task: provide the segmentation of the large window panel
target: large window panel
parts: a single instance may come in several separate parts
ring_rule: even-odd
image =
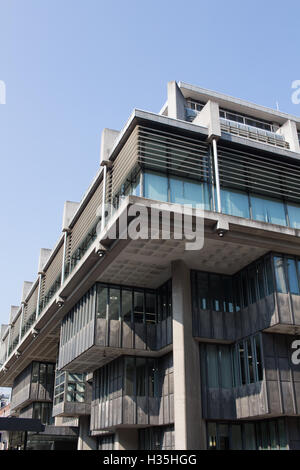
[[[289,219],[289,223],[290,227],[298,229],[300,229],[300,207],[296,205],[292,204],[287,204],[287,208]]]
[[[255,196],[251,196],[252,218],[259,221],[286,226],[287,225],[286,218],[284,203],[282,201],[278,201],[271,199]]]
[[[148,172],[144,174],[144,193],[146,198],[167,202],[168,200],[168,180],[166,176],[155,173]]]
[[[250,218],[249,204],[248,195],[244,193],[236,191],[224,189],[221,189],[221,196],[222,212],[225,214],[232,215],[245,218]]]
[[[289,289],[292,294],[300,295],[299,294],[299,288],[298,277],[297,273],[296,262],[295,260],[291,258],[287,258],[286,263],[287,261],[287,268],[289,285]]]

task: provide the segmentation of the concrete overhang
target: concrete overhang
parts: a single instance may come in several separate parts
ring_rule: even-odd
[[[238,113],[246,114],[255,118],[273,122],[282,125],[288,120],[296,122],[299,129],[300,129],[300,117],[295,116],[253,103],[221,93],[213,91],[189,84],[183,82],[179,82],[178,85],[184,97],[194,99],[198,101],[206,102],[209,100],[213,100],[218,102],[220,107],[237,112]]]
[[[149,210],[152,204],[157,205],[157,201],[128,195],[124,200],[103,231],[90,247],[76,267],[68,277],[62,287],[41,314],[34,326],[38,333],[34,338],[30,329],[18,346],[19,358],[13,353],[5,364],[6,374],[3,367],[0,371],[0,386],[11,386],[15,377],[33,360],[55,361],[59,344],[60,324],[62,319],[95,282],[102,282],[141,287],[158,287],[171,276],[171,262],[178,259],[183,259],[189,268],[232,275],[267,252],[273,251],[296,255],[300,253],[300,230],[232,216],[219,214],[215,212],[204,211],[204,250],[194,251],[185,251],[186,240],[171,240],[152,239],[142,240],[120,239],[110,239],[106,236],[112,233],[115,225],[127,212],[129,207],[133,205]],[[215,229],[218,222],[229,229],[221,239]],[[99,247],[105,247],[105,255],[100,258],[98,254]],[[176,213],[178,205],[168,204],[169,209]],[[193,212],[194,222],[197,213]]]

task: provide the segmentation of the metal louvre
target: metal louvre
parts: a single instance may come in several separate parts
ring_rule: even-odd
[[[71,245],[70,249],[71,253],[75,250],[85,236],[87,232],[96,221],[96,218],[100,207],[102,203],[102,191],[103,183],[101,182],[98,186],[81,214],[72,229]]]
[[[28,317],[29,318],[31,314],[33,314],[36,309],[37,304],[38,290],[38,285],[36,288],[29,299],[25,308],[24,320],[24,324]]]
[[[218,153],[220,182],[222,186],[244,191],[249,191],[264,195],[267,197],[284,198],[291,201],[300,203],[300,165],[290,162],[275,160],[276,157],[270,157],[243,152],[239,150],[231,149],[218,145]]]
[[[115,195],[119,190],[127,176],[129,175],[138,161],[138,140],[139,126],[136,126],[123,147],[117,156],[113,163],[112,169],[109,171],[108,178],[107,194]]]
[[[64,247],[63,244],[62,244],[55,256],[50,265],[47,269],[45,275],[45,283],[44,287],[46,292],[52,286],[60,274],[61,274],[63,257],[63,251]]]
[[[209,152],[209,145],[199,140],[185,136],[176,135],[166,131],[156,130],[145,127],[139,127],[139,162],[146,168],[158,171],[169,172],[184,177],[200,179],[209,179],[211,175]]]

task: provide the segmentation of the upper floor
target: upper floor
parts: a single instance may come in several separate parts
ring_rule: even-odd
[[[206,248],[210,253],[221,252],[217,271],[231,275],[270,250],[295,254],[299,251],[298,230],[300,226],[299,155],[298,132],[300,128],[299,118],[184,84],[168,84],[168,101],[159,114],[135,110],[121,132],[104,129],[101,145],[101,163],[100,168],[80,203],[70,202],[65,203],[61,235],[53,250],[41,249],[36,281],[24,283],[20,305],[12,308],[8,325],[1,329],[0,368],[0,383],[13,384],[10,375],[13,366],[16,375],[25,367],[24,351],[35,351],[35,360],[56,362],[61,320],[96,282],[102,282],[156,289],[170,277],[170,262],[177,257],[183,257],[192,269],[198,269],[202,266],[212,273],[217,260],[206,256],[205,250],[193,257],[184,252],[182,240],[109,240],[107,236],[126,209],[135,203],[147,208],[153,200],[181,204],[200,205],[204,209]],[[246,131],[253,135],[255,127],[259,139],[222,130],[223,119],[244,126],[252,126]],[[219,240],[216,229],[220,223],[227,236]],[[275,143],[263,140],[261,132],[275,134],[264,136]],[[188,110],[193,108],[194,117],[192,121]],[[297,142],[293,141],[296,127]],[[230,260],[226,253],[234,253]]]

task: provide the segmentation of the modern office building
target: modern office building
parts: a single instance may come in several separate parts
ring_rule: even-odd
[[[12,388],[11,411],[20,417],[40,418],[46,426],[44,433],[28,435],[29,448],[72,446],[76,440],[77,449],[300,449],[300,367],[293,358],[294,344],[300,332],[300,118],[184,83],[169,82],[166,103],[158,114],[135,109],[121,131],[105,129],[102,135],[99,170],[80,203],[66,202],[64,209],[61,235],[53,250],[41,249],[37,280],[24,283],[20,306],[12,307],[8,325],[2,327],[0,386]],[[202,249],[187,249],[187,243],[199,225],[203,229],[204,243]],[[193,205],[190,229],[180,230],[184,204]],[[151,220],[155,213],[160,223],[158,230],[152,231]],[[171,237],[164,235],[168,220]]]

